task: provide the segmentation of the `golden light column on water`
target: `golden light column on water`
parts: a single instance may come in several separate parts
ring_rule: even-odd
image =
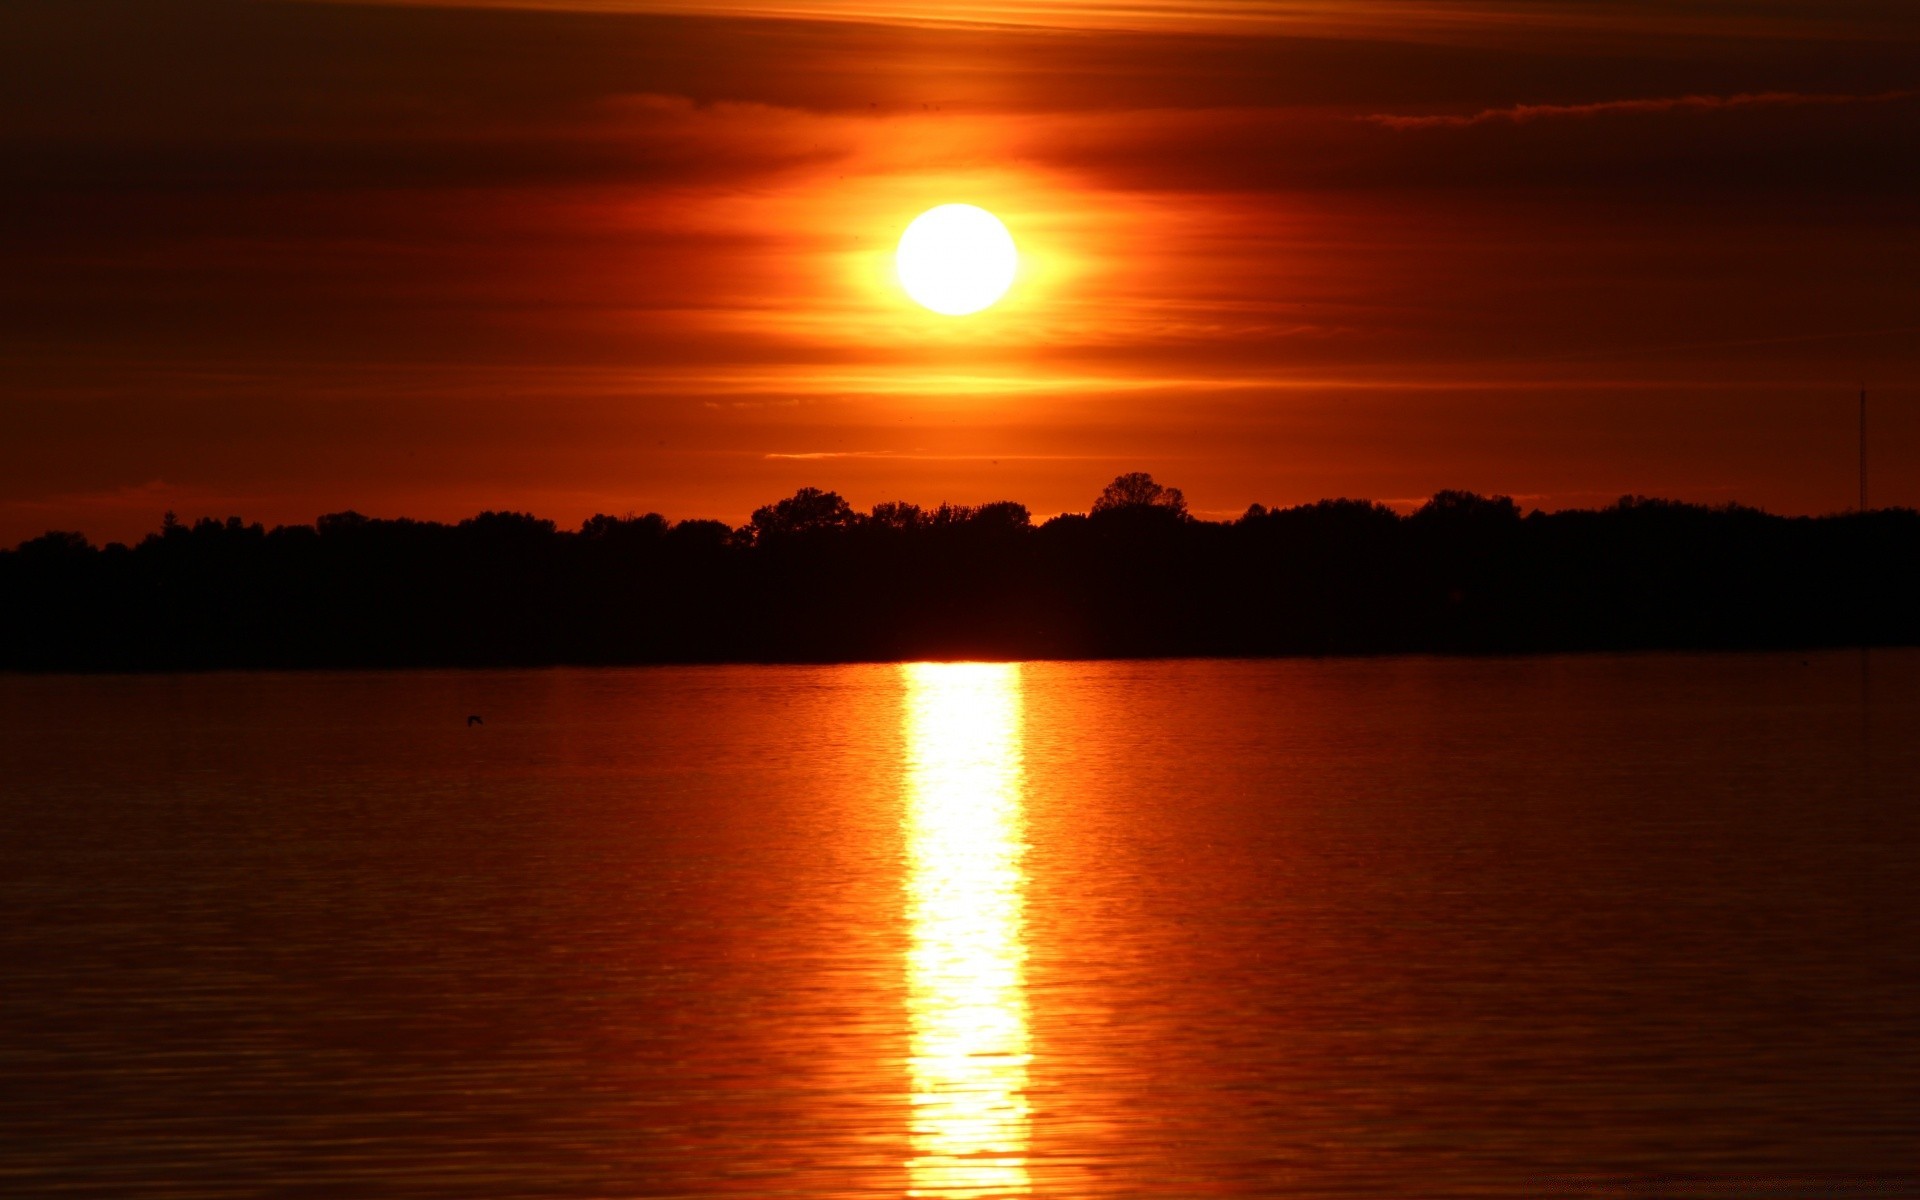
[[[903,664],[906,687],[908,914],[913,939],[907,962],[912,1043],[910,1195],[958,1199],[1029,1193],[1027,1162],[1030,1118],[1026,1095],[1030,1057],[1024,975],[1026,950],[1023,930],[1025,830],[1021,746],[1021,676],[1019,664]]]

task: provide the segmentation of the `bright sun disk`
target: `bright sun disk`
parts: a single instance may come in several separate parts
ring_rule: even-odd
[[[990,212],[969,204],[944,204],[922,213],[903,232],[896,253],[896,268],[901,285],[912,299],[934,312],[956,316],[978,312],[999,300],[1011,286],[1019,260],[1013,239],[1003,223]]]

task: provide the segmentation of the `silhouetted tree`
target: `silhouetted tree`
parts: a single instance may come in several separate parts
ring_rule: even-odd
[[[671,538],[682,545],[716,550],[728,544],[733,532],[724,522],[702,519],[690,519],[676,523],[671,532]]]
[[[24,560],[38,562],[84,559],[95,550],[84,534],[77,532],[49,531],[39,537],[21,543],[16,551]]]
[[[506,511],[486,511],[458,523],[459,529],[484,538],[501,539],[533,540],[549,537],[556,531],[555,523],[526,513]]]
[[[867,519],[868,523],[876,527],[893,530],[908,531],[918,528],[925,522],[925,515],[920,506],[905,502],[895,501],[876,504]]]
[[[978,506],[972,513],[971,523],[983,528],[1013,530],[1031,528],[1031,514],[1024,504],[1011,501],[999,501]]]
[[[750,526],[757,540],[770,536],[793,535],[848,527],[856,521],[856,515],[848,503],[837,493],[804,486],[791,497],[755,510],[750,519]]]
[[[590,541],[630,544],[638,542],[656,541],[666,536],[670,527],[669,522],[658,513],[650,513],[637,517],[629,512],[624,518],[599,513],[584,521],[580,532],[582,537]]]
[[[1153,480],[1150,474],[1143,472],[1132,472],[1118,476],[1106,487],[1095,501],[1091,510],[1094,515],[1126,509],[1162,509],[1180,516],[1186,516],[1187,506],[1181,489],[1164,487]]]
[[[1457,525],[1495,525],[1517,522],[1521,515],[1517,505],[1507,496],[1484,497],[1471,492],[1458,490],[1444,490],[1437,493],[1414,514],[1415,521]]]
[[[373,523],[371,519],[353,510],[321,515],[316,522],[317,532],[323,537],[331,535],[345,535],[367,528]]]
[[[1175,492],[1135,474],[1118,478],[1091,515],[1065,514],[1035,528],[1025,507],[1013,502],[923,508],[895,501],[856,515],[839,495],[810,488],[757,511],[748,525],[597,514],[572,532],[526,513],[486,512],[454,525],[344,513],[270,530],[237,518],[166,521],[135,546],[94,547],[78,534],[52,532],[0,553],[0,667],[56,670],[405,665],[1455,651],[1920,643],[1920,513],[1904,509],[1819,518],[1782,518],[1732,504],[1715,508],[1629,496],[1602,510],[1523,514],[1510,498],[1443,491],[1408,518],[1372,501],[1340,499],[1282,508],[1254,505],[1233,522],[1191,520]]]

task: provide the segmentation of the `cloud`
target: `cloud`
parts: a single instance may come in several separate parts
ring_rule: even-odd
[[[766,460],[806,461],[840,459],[891,459],[905,461],[988,463],[997,464],[1002,461],[1019,462],[1048,462],[1101,461],[1109,459],[1112,455],[1004,453],[934,453],[886,450],[857,451],[770,452],[760,455]]]
[[[1418,115],[1368,114],[1362,120],[1396,130],[1470,127],[1496,123],[1522,124],[1542,120],[1634,114],[1656,114],[1676,112],[1703,112],[1764,107],[1826,106],[1897,101],[1920,95],[1920,90],[1892,90],[1869,94],[1815,94],[1776,91],[1725,95],[1688,95],[1669,97],[1621,99],[1578,104],[1521,104],[1500,108],[1485,109],[1469,115],[1455,114]]]
[[[1801,40],[1867,31],[1901,32],[1909,19],[1904,0],[1822,0],[1818,5],[1786,0],[1719,0],[1711,5],[1660,0],[1611,0],[1603,6],[1587,0],[320,0],[324,2],[419,8],[517,10],[606,14],[660,14],[929,27],[1038,28],[1053,31],[1136,31],[1239,35],[1291,34],[1317,38],[1388,38],[1399,41],[1509,42],[1651,36]]]

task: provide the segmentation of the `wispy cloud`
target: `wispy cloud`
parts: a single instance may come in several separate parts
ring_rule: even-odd
[[[1031,27],[1047,29],[1266,34],[1409,39],[1488,40],[1547,35],[1643,34],[1806,39],[1850,32],[1871,22],[1852,6],[1828,0],[1833,12],[1799,10],[1761,0],[1743,0],[1715,5],[1676,5],[1670,0],[1617,0],[1602,6],[1587,0],[322,0],[334,4],[379,4],[408,7],[548,10],[628,14],[678,14],[739,19],[770,18],[924,26]],[[1884,17],[1878,23],[1893,25],[1898,17]]]
[[[230,505],[258,501],[260,496],[172,483],[157,478],[148,482],[87,491],[71,491],[6,500],[5,509],[29,513],[42,511],[95,513],[128,510],[158,513],[167,509],[202,511],[211,506]]]
[[[988,462],[997,464],[1003,461],[1030,461],[1043,462],[1066,461],[1106,461],[1117,457],[1112,455],[1063,454],[945,454],[904,451],[876,450],[862,451],[771,452],[761,455],[764,460],[889,459],[911,461],[954,462]]]
[[[1704,112],[1746,108],[1818,106],[1891,102],[1915,97],[1920,91],[1895,90],[1868,94],[1776,92],[1742,93],[1724,96],[1699,94],[1669,97],[1622,99],[1570,105],[1524,104],[1483,110],[1472,114],[1443,114],[1421,115],[1371,114],[1361,119],[1392,129],[1407,130],[1442,128],[1461,128],[1498,123],[1523,124],[1541,120],[1681,112]]]

